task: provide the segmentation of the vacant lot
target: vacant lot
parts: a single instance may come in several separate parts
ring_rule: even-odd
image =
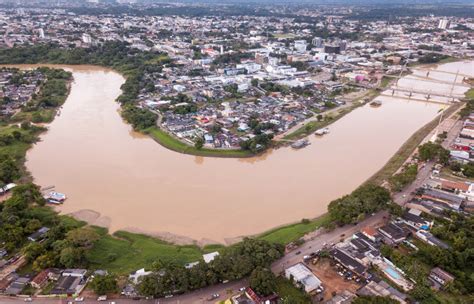
[[[345,290],[356,293],[354,292],[361,286],[353,281],[348,281],[346,280],[338,274],[334,267],[330,265],[330,261],[327,259],[322,259],[315,265],[309,264],[310,268],[313,272],[322,282],[325,289],[324,300],[331,299],[333,291],[339,292]]]

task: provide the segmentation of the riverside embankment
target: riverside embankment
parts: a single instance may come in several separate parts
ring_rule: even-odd
[[[38,143],[27,155],[27,166],[39,185],[55,185],[57,190],[67,193],[69,198],[59,211],[74,214],[92,223],[109,227],[111,231],[125,229],[157,235],[170,240],[197,240],[225,242],[239,236],[255,234],[279,225],[323,214],[330,201],[352,191],[380,169],[412,134],[435,117],[444,106],[438,104],[392,98],[379,97],[383,104],[379,109],[367,105],[354,110],[330,126],[332,132],[323,138],[310,137],[311,145],[301,150],[286,148],[271,150],[256,157],[240,159],[206,158],[176,153],[158,145],[150,138],[134,132],[120,118],[118,104],[113,101],[121,93],[120,86],[125,79],[113,71],[96,67],[73,66],[64,68],[72,70],[75,80],[71,88],[71,93],[61,112]],[[399,84],[419,86],[423,80],[402,79]],[[467,64],[462,62],[440,66],[444,69],[457,69],[452,64],[463,66]],[[431,85],[423,82],[423,87]],[[440,84],[430,83],[435,87]]]

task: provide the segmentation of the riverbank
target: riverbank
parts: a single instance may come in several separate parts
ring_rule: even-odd
[[[414,133],[400,148],[381,169],[366,181],[366,183],[372,183],[380,185],[387,181],[389,177],[395,174],[403,165],[427,136],[436,128],[441,121],[443,121],[461,108],[465,103],[458,103],[452,105],[445,110],[444,111],[443,116],[441,120],[437,117]]]
[[[215,149],[201,148],[199,149],[193,146],[187,144],[175,138],[167,133],[163,130],[158,127],[154,126],[147,129],[143,130],[143,133],[148,135],[154,140],[161,145],[166,148],[180,153],[193,155],[197,156],[214,157],[240,158],[251,157],[256,155],[248,150],[226,149]]]
[[[33,179],[25,166],[26,154],[33,144],[40,140],[40,135],[47,130],[43,125],[52,121],[66,100],[71,88],[72,74],[61,70],[46,68],[39,68],[38,70],[45,75],[46,79],[39,87],[37,93],[33,95],[31,99],[25,107],[21,110],[10,117],[3,119],[0,128],[0,135],[3,139],[0,148],[0,155],[5,155],[5,157],[12,157],[15,161],[16,165],[19,169],[19,178],[20,182],[29,182]],[[48,106],[43,105],[47,102]],[[4,68],[13,68],[7,66]]]

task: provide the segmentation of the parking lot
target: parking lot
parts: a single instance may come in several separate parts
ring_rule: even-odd
[[[325,289],[324,300],[332,299],[332,293],[336,291],[347,290],[355,293],[356,290],[362,286],[362,285],[358,283],[353,280],[348,280],[342,271],[337,269],[336,265],[332,265],[332,261],[327,258],[322,258],[314,265],[311,260],[307,265],[312,271],[323,283]]]

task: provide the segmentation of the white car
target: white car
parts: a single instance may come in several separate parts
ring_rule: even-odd
[[[107,300],[107,296],[105,295],[101,296],[100,295],[97,299],[97,301],[106,301]]]
[[[24,302],[31,302],[34,300],[30,297],[26,298],[25,297]]]
[[[84,300],[84,298],[82,297],[78,297],[73,300],[76,302],[83,302]]]

